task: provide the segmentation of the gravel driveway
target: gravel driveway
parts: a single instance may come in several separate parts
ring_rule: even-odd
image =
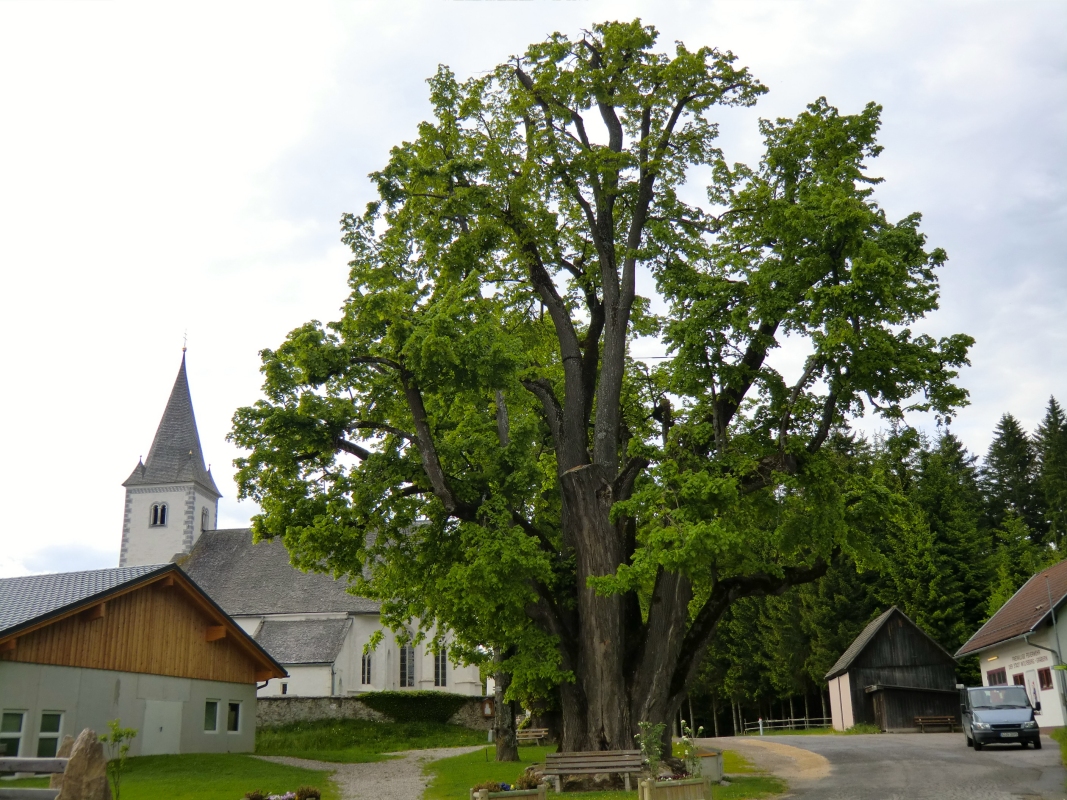
[[[965,746],[963,734],[938,733],[934,734],[911,734],[738,737],[702,740],[710,745],[736,750],[762,768],[785,779],[792,789],[787,796],[807,800],[1066,800],[1067,771],[1062,767],[1057,743],[1043,736],[1043,750],[1021,749],[1016,745],[987,747],[978,753]]]
[[[399,758],[378,762],[345,764],[286,757],[256,756],[264,760],[292,766],[334,772],[333,779],[339,786],[343,800],[420,800],[428,780],[422,771],[423,765],[427,762],[484,749],[485,745],[455,748],[444,748],[409,751],[397,754]]]

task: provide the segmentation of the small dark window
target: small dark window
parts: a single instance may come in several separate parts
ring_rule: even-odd
[[[287,695],[288,691],[288,684],[283,682],[282,684],[281,682],[281,694],[283,695]]]
[[[447,686],[447,657],[446,652],[442,651],[434,655],[434,686],[443,687]]]
[[[151,526],[165,526],[167,523],[167,505],[164,503],[157,503],[152,505],[150,515],[150,522]]]
[[[227,731],[232,732],[238,732],[240,723],[240,714],[241,704],[238,702],[231,702],[228,704],[227,727]]]
[[[1006,669],[1002,668],[1001,669],[991,670],[987,673],[987,685],[991,686],[1002,685],[1007,685]]]
[[[1039,670],[1038,671],[1039,686],[1041,690],[1049,690],[1053,689],[1053,682],[1051,670],[1050,668],[1044,668]]]
[[[207,700],[205,706],[204,732],[214,732],[218,730],[218,711],[219,701],[215,700]]]
[[[24,717],[24,712],[12,712],[4,711],[0,720],[0,756],[15,757],[20,756],[20,746]]]
[[[400,687],[414,687],[414,653],[413,648],[410,643],[405,643],[400,648]]]
[[[201,531],[204,531],[208,529],[208,508],[204,507],[201,514]]]
[[[361,684],[364,685],[372,685],[372,653],[364,653],[362,657]]]
[[[62,712],[44,712],[41,716],[41,721],[38,741],[37,758],[54,758],[57,752],[62,720]]]
[[[1024,676],[1021,672],[1020,674],[1014,674],[1012,677],[1012,681],[1013,685],[1021,686],[1025,686],[1025,680]]]

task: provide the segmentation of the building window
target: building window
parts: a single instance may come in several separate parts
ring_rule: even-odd
[[[168,513],[166,503],[156,503],[151,506],[150,519],[150,526],[157,527],[166,526]]]
[[[24,716],[24,712],[18,711],[4,711],[0,720],[0,756],[13,757],[19,756]]]
[[[1050,668],[1044,668],[1038,670],[1039,685],[1041,690],[1053,690],[1053,682],[1051,670]]]
[[[1023,674],[1019,673],[1012,676],[1012,681],[1013,685],[1021,686],[1025,686],[1025,679]]]
[[[240,718],[241,702],[228,702],[227,727],[227,732],[239,732],[240,728]]]
[[[201,516],[201,524],[200,528],[202,532],[208,529],[208,523],[209,517],[207,508],[203,506]]]
[[[406,643],[400,646],[400,687],[414,687],[414,650],[410,643]]]
[[[1002,685],[1007,685],[1006,669],[1002,668],[1001,669],[991,670],[987,673],[987,685],[991,686]]]
[[[280,684],[281,690],[281,694],[283,695],[287,695],[288,691],[288,684],[284,682]]]
[[[57,752],[61,728],[62,712],[44,712],[41,716],[41,720],[38,738],[37,758],[54,758]]]
[[[205,732],[217,732],[218,728],[218,720],[219,700],[207,700],[205,704],[204,729]]]
[[[434,655],[434,686],[443,687],[447,686],[447,655],[444,650]]]
[[[372,654],[368,652],[363,654],[362,658],[361,681],[362,685],[372,685]]]

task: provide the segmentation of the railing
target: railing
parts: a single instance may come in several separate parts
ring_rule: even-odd
[[[0,772],[47,774],[64,774],[69,758],[27,758],[1,757],[0,762]],[[13,787],[9,788],[0,788],[0,800],[55,800],[59,793],[59,789],[43,788],[32,788]]]
[[[792,730],[806,730],[830,727],[832,723],[832,718],[823,718],[809,717],[807,718],[783,719],[774,719],[743,723],[743,734],[747,735],[753,733],[767,733],[775,731]]]

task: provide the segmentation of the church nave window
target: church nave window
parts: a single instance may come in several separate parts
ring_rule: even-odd
[[[363,654],[362,659],[361,684],[364,685],[372,685],[372,654],[368,652]]]
[[[443,650],[435,654],[434,659],[434,686],[443,687],[447,686],[447,653]]]
[[[151,506],[150,519],[150,525],[154,527],[166,526],[168,513],[167,506],[165,503],[156,503]]]
[[[414,687],[414,650],[410,643],[406,643],[400,646],[400,687]]]

